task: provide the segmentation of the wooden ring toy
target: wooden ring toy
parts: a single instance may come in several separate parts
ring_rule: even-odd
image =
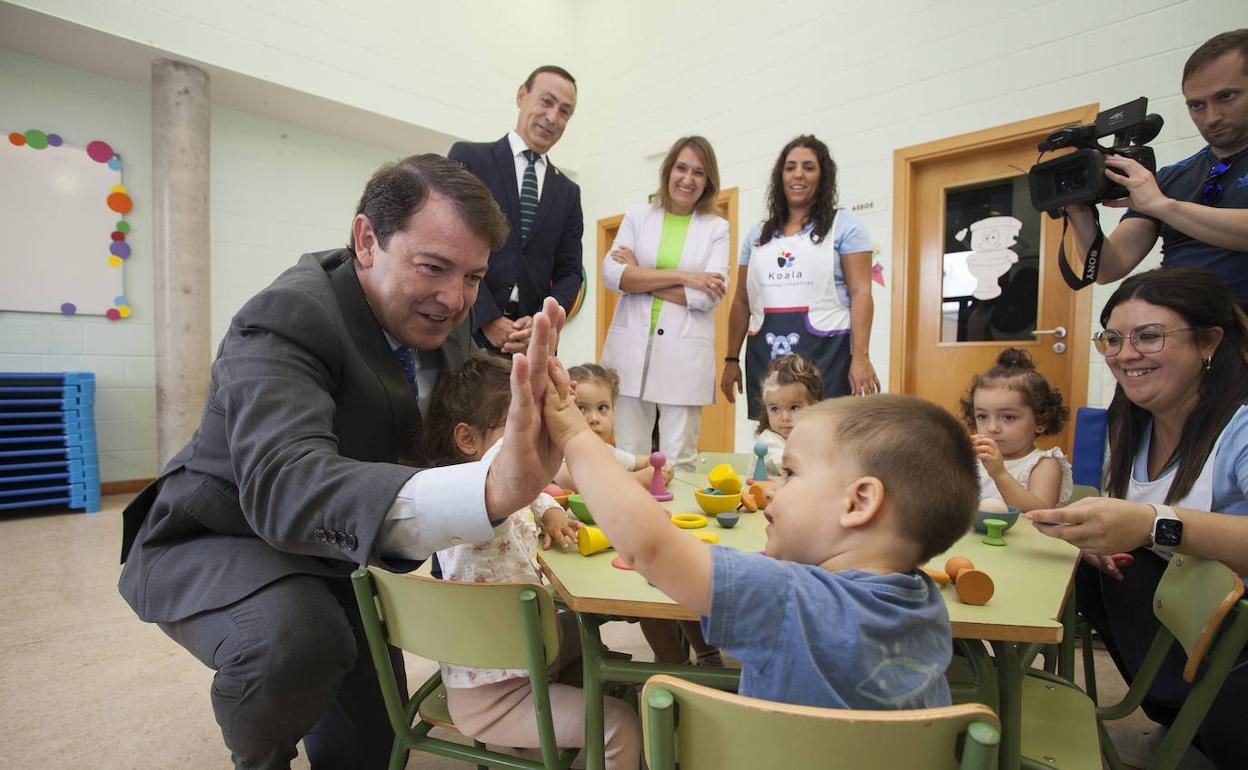
[[[697,529],[707,526],[707,520],[706,516],[700,514],[686,513],[680,513],[671,515],[671,520],[674,525],[683,529]]]

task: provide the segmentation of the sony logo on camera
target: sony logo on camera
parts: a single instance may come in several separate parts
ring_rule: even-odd
[[[1060,218],[1063,206],[1080,203],[1089,204],[1125,197],[1128,193],[1122,186],[1106,179],[1104,157],[1112,153],[1135,160],[1155,173],[1156,163],[1153,149],[1144,145],[1157,136],[1164,122],[1158,114],[1147,114],[1147,98],[1141,97],[1133,101],[1099,113],[1094,124],[1066,127],[1053,132],[1037,146],[1043,152],[1069,147],[1077,148],[1075,152],[1037,164],[1030,169],[1028,176],[1032,205],[1037,211],[1046,211],[1052,218]],[[1112,146],[1105,147],[1098,143],[1098,138],[1113,135]]]

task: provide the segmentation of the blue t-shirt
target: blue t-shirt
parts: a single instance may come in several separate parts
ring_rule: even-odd
[[[1123,218],[1145,218],[1157,224],[1162,242],[1162,267],[1201,267],[1218,274],[1230,288],[1233,295],[1240,300],[1248,300],[1248,252],[1235,251],[1201,242],[1155,218],[1129,209]],[[1156,177],[1161,193],[1176,200],[1198,202],[1210,168],[1219,161],[1207,146],[1195,154],[1158,171]],[[1222,208],[1241,209],[1248,208],[1248,150],[1243,150],[1225,159],[1231,166],[1221,179],[1224,191],[1220,200],[1212,205]]]
[[[857,216],[852,211],[841,209],[837,214],[832,234],[834,246],[838,254],[842,254],[873,251],[873,246],[868,233]],[[753,249],[758,242],[763,224],[761,221],[752,227],[747,238],[743,241],[738,262],[739,267],[748,266]],[[834,266],[834,275],[836,290],[841,303],[846,307],[850,307],[851,303],[840,260]],[[796,235],[807,236],[813,231],[813,223],[808,223]],[[778,231],[773,237],[782,237],[783,233]]]
[[[1242,408],[1224,428],[1222,440],[1214,459],[1213,497],[1211,505],[1212,512],[1236,515],[1248,515],[1248,408]],[[1147,479],[1147,449],[1151,428],[1145,430],[1145,441],[1142,447],[1143,451],[1138,452],[1133,465],[1133,476],[1140,480]]]
[[[837,572],[712,545],[713,569],[711,611],[700,620],[706,639],[742,662],[741,695],[800,705],[871,710],[922,708],[949,705],[952,699],[944,674],[952,655],[951,628],[943,598],[933,581],[923,573],[878,575],[857,570]]]

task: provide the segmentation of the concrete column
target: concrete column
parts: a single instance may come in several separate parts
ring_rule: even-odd
[[[208,389],[211,362],[210,317],[210,244],[209,211],[210,103],[207,72],[189,64],[159,58],[152,63],[151,89],[152,109],[153,217],[155,257],[157,433],[158,460],[162,466],[186,444],[200,422]]]

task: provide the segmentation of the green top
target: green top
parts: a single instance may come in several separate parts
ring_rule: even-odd
[[[675,215],[665,211],[656,263],[656,269],[674,269],[678,266],[683,253],[688,230],[692,215]],[[661,298],[655,297],[652,299],[650,333],[654,332],[663,302]]]

